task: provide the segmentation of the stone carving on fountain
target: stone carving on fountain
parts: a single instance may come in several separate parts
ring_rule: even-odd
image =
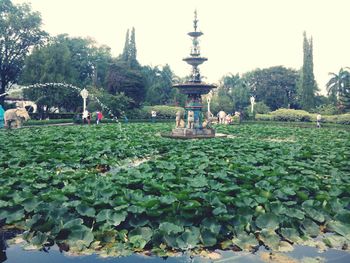
[[[199,39],[198,39],[203,33],[197,30],[197,25],[198,21],[197,17],[197,13],[195,10],[194,22],[194,31],[187,33],[192,39],[192,46],[190,56],[183,59],[187,63],[192,66],[192,70],[190,80],[184,83],[175,85],[172,87],[179,89],[180,92],[187,95],[187,100],[185,108],[184,119],[185,127],[180,127],[179,122],[179,118],[178,116],[176,128],[172,130],[172,132],[169,137],[178,138],[210,138],[215,137],[215,130],[205,125],[208,121],[204,116],[202,110],[203,106],[202,101],[202,95],[209,93],[212,89],[217,87],[214,85],[202,82],[202,78],[200,73],[199,66],[209,59],[201,56],[200,52]]]

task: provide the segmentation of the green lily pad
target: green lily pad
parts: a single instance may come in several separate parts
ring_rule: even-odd
[[[350,242],[345,237],[337,235],[333,235],[325,238],[323,240],[324,243],[331,248],[341,249],[346,246],[349,245]]]
[[[104,209],[99,212],[96,217],[96,222],[101,222],[106,221],[110,224],[116,226],[120,225],[126,218],[127,214],[126,212],[118,212],[111,209]]]
[[[251,251],[254,248],[259,245],[259,243],[254,234],[250,233],[249,234],[242,232],[244,233],[241,233],[234,238],[232,239],[232,243],[234,244],[243,250],[247,251]]]
[[[327,223],[327,229],[329,229],[329,230],[337,233],[346,238],[350,240],[350,224],[346,224],[339,221],[335,221],[333,220]]]
[[[31,198],[29,198],[23,201],[22,204],[24,208],[25,211],[28,212],[32,212],[40,203],[39,199],[35,197]]]
[[[261,231],[259,235],[259,239],[267,246],[271,249],[277,251],[279,248],[280,242],[280,238],[273,229],[265,229]]]
[[[91,230],[87,227],[83,225],[76,225],[70,228],[70,233],[68,237],[68,242],[71,244],[73,244],[79,241],[82,244],[87,247],[93,242],[94,238],[94,236]]]
[[[291,242],[293,242],[297,243],[301,241],[302,240],[299,236],[299,234],[297,230],[293,228],[281,228],[281,235],[287,240]]]
[[[48,235],[46,233],[38,232],[40,231],[36,232],[34,237],[30,240],[29,239],[30,244],[35,245],[33,246],[39,247],[43,246],[47,241],[48,239]]]
[[[9,224],[11,224],[19,221],[23,219],[24,217],[24,210],[21,208],[8,208],[5,210],[0,210],[0,219],[6,219],[6,223]]]
[[[310,235],[312,237],[317,237],[320,233],[320,228],[316,223],[311,220],[306,218],[302,223],[301,231],[302,231],[306,234]]]
[[[80,215],[90,217],[94,217],[96,212],[94,208],[92,207],[90,207],[84,204],[81,204],[76,207],[77,212],[80,214]]]
[[[164,222],[159,225],[159,230],[165,233],[170,234],[176,234],[184,231],[183,227],[169,222]]]
[[[181,249],[192,249],[198,246],[200,238],[200,233],[199,228],[193,227],[185,229],[185,230],[181,235],[176,238],[177,246]]]
[[[258,216],[255,222],[258,227],[262,229],[269,229],[274,230],[278,228],[279,226],[279,222],[278,218],[275,214],[269,213],[265,213],[267,214],[262,214]]]

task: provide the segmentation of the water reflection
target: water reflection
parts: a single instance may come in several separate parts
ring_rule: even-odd
[[[54,246],[45,251],[24,251],[21,245],[11,245],[6,251],[6,253],[2,251],[0,262],[11,263],[19,263],[23,262],[30,263],[70,263],[74,262],[85,263],[137,263],[141,262],[148,263],[227,263],[235,262],[244,263],[254,263],[275,262],[274,260],[280,260],[276,262],[286,262],[282,260],[288,260],[287,262],[321,262],[344,263],[350,262],[350,254],[349,252],[330,249],[325,252],[321,253],[315,248],[302,246],[295,246],[295,248],[292,252],[286,253],[277,253],[272,257],[266,258],[261,255],[269,255],[269,251],[261,247],[258,252],[254,254],[250,253],[226,251],[218,251],[221,255],[220,259],[211,260],[206,258],[202,258],[197,256],[193,257],[185,254],[181,256],[164,258],[144,256],[135,254],[131,256],[118,258],[102,258],[97,255],[81,256],[70,255],[69,253],[61,253],[58,247]]]

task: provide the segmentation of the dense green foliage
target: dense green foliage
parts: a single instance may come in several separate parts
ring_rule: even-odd
[[[179,79],[172,71],[169,65],[165,65],[164,67],[154,66],[156,67],[146,66],[142,67],[142,73],[146,81],[146,90],[145,105],[179,105],[184,106],[186,95],[180,94],[178,90],[174,88],[172,88],[173,84],[179,83]]]
[[[158,132],[170,131],[172,124],[130,124],[123,126],[113,125],[33,128],[11,131],[0,131],[0,141],[7,141],[0,152],[0,219],[6,218],[6,224],[28,230],[24,236],[29,243],[39,248],[44,244],[54,241],[60,245],[67,243],[72,251],[96,251],[108,255],[126,255],[133,251],[149,250],[159,255],[165,255],[169,249],[188,249],[208,247],[235,248],[250,250],[262,244],[273,250],[283,249],[291,244],[310,244],[323,241],[327,246],[346,249],[350,239],[349,211],[350,163],[350,139],[348,131],[329,129],[307,129],[260,125],[220,126],[217,131],[230,134],[233,138],[183,141],[159,137]],[[320,237],[318,241],[313,240],[316,235]]]
[[[349,70],[350,68],[345,69],[341,68],[338,74],[334,73],[330,73],[331,77],[327,84],[327,88],[328,94],[332,100],[336,103],[338,107],[341,111],[345,111],[350,109],[350,74]]]
[[[97,47],[95,43],[91,39],[77,38],[71,38],[66,35],[59,35],[48,42],[45,46],[34,49],[32,53],[27,57],[24,69],[21,76],[21,84],[27,85],[39,83],[68,83],[82,88],[89,84],[104,85],[109,65],[112,59],[109,48],[105,46]],[[48,85],[44,87],[34,87],[26,88],[23,93],[24,97],[30,100],[35,101],[38,106],[39,111],[42,112],[44,108],[48,110],[53,107],[57,107],[61,110],[70,111],[77,111],[82,104],[82,99],[77,90],[67,88],[62,85]]]
[[[215,113],[219,112],[220,110],[224,110],[225,112],[229,112],[240,111],[246,107],[249,103],[249,97],[250,91],[249,89],[242,79],[238,74],[234,75],[230,74],[223,77],[218,88],[215,95],[212,99],[211,111]]]
[[[41,44],[46,35],[46,33],[40,29],[42,23],[40,15],[38,12],[33,12],[28,4],[18,5],[13,5],[11,0],[1,0],[0,3],[0,94],[5,93],[9,87],[10,84],[16,83],[23,67],[25,57],[34,46]],[[0,104],[4,106],[4,95],[0,99]]]
[[[257,102],[262,102],[268,106],[271,110],[275,110],[282,107],[287,108],[295,108],[297,104],[296,96],[297,90],[296,86],[298,75],[295,70],[286,68],[282,66],[277,66],[264,69],[257,69],[251,72],[249,72],[243,75],[245,82],[251,90],[252,95],[256,97]]]
[[[310,110],[312,108],[316,106],[315,96],[318,89],[317,84],[314,77],[313,66],[313,43],[312,38],[307,40],[306,32],[304,32],[303,37],[304,37],[303,42],[303,65],[301,71],[299,82],[298,90],[298,94],[301,108],[306,110]]]
[[[223,110],[227,112],[242,111],[248,106],[250,105],[250,96],[254,96],[257,102],[263,103],[268,108],[260,109],[264,111],[268,109],[274,110],[282,107],[289,108],[289,107],[294,108],[298,106],[297,95],[297,90],[296,86],[298,77],[298,74],[295,70],[279,66],[262,69],[258,69],[245,73],[241,77],[237,74],[224,76],[216,93],[212,100],[213,102],[212,111],[217,112]]]
[[[317,114],[307,112],[303,110],[283,109],[278,109],[278,110],[271,112],[267,114],[256,114],[255,117],[256,120],[265,121],[277,121],[298,122],[312,122],[310,121],[316,122],[316,118]],[[342,124],[349,125],[350,123],[350,114],[340,114],[338,115],[322,115],[322,119],[321,122],[330,123]]]
[[[117,61],[111,65],[107,77],[107,91],[113,95],[117,95],[118,94],[123,93],[131,99],[131,107],[139,107],[143,101],[145,96],[145,81],[141,72],[140,68],[136,69],[129,68],[126,63],[121,61]]]

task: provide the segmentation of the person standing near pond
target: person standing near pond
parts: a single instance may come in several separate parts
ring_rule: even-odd
[[[103,117],[103,115],[101,111],[98,111],[97,114],[96,120],[96,124],[99,124],[101,121]]]
[[[5,112],[1,104],[0,106],[0,128],[3,128],[4,126],[4,112]]]
[[[322,118],[321,114],[317,114],[316,118],[316,122],[317,128],[321,128],[321,122]]]
[[[91,122],[91,119],[92,117],[90,112],[88,112],[87,119],[89,126]]]
[[[83,123],[84,124],[88,122],[88,120],[89,112],[86,110],[82,112],[84,113],[82,115]]]
[[[156,117],[157,115],[156,111],[152,110],[151,112],[152,122],[154,123],[156,121]]]

